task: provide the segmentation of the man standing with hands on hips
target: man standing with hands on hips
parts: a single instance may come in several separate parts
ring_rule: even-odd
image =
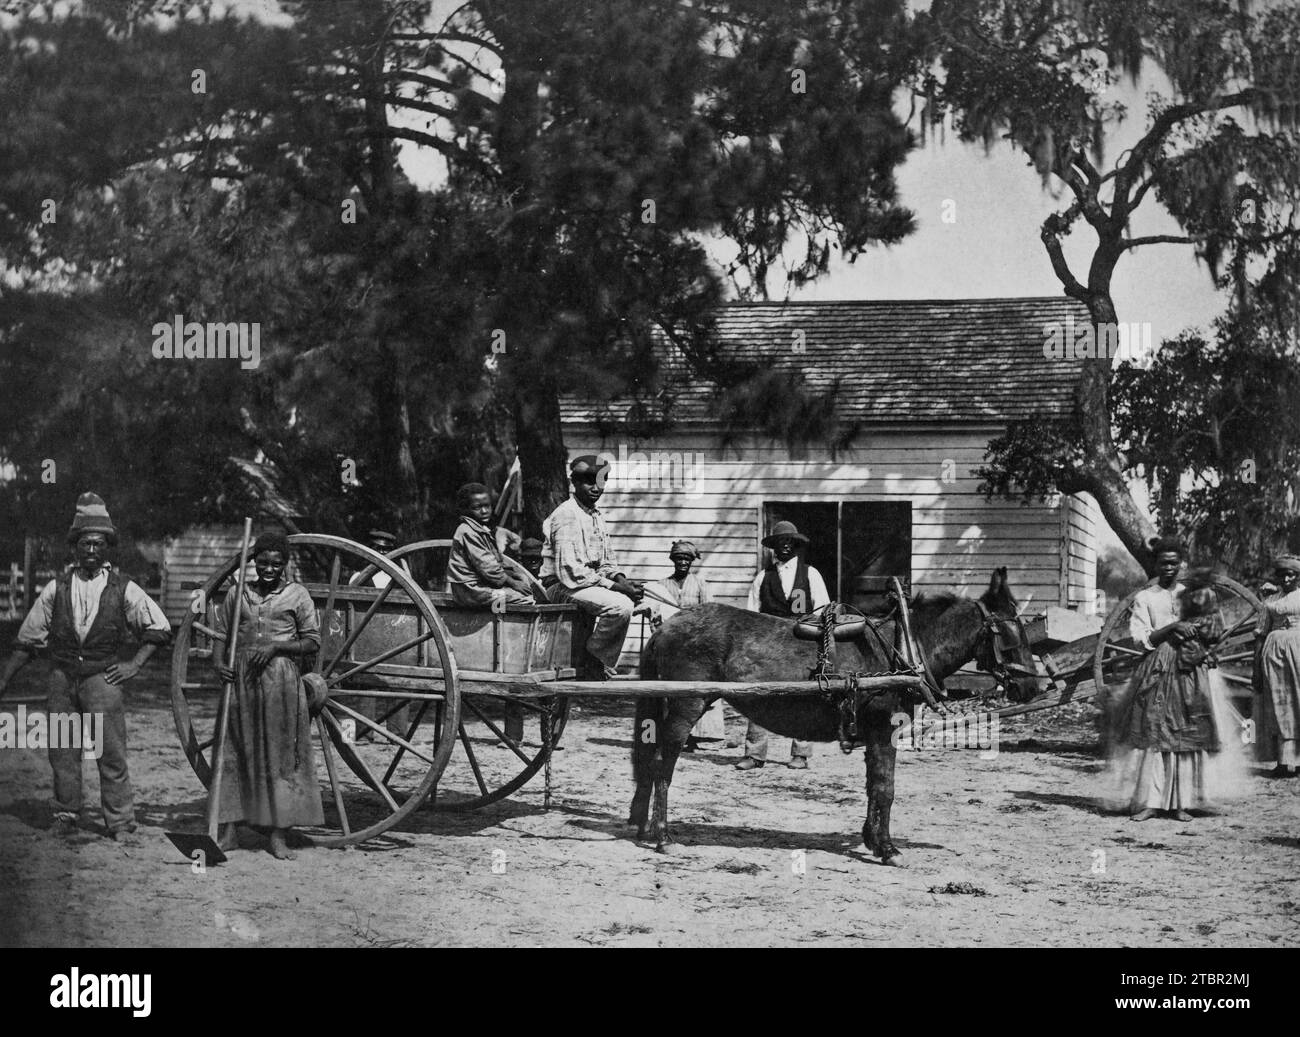
[[[800,549],[810,541],[792,522],[780,521],[774,526],[771,534],[762,540],[762,545],[773,550],[774,562],[757,574],[751,585],[747,606],[749,610],[766,614],[792,618],[804,615],[829,604],[829,597],[822,577],[816,569],[806,564]],[[734,765],[743,772],[760,768],[766,763],[768,732],[751,719],[747,731],[744,757]],[[790,768],[806,770],[813,743],[793,740]]]
[[[594,619],[594,628],[585,645],[591,660],[587,673],[579,674],[580,678],[602,680],[616,675],[616,668],[634,606],[643,596],[641,581],[629,580],[617,564],[603,516],[597,507],[609,474],[609,463],[591,454],[575,458],[570,465],[572,497],[553,511],[544,522],[545,543],[541,575],[543,585],[552,603],[573,603]]]
[[[45,585],[20,629],[15,649],[0,675],[0,695],[12,677],[39,650],[46,649],[54,665],[49,676],[48,714],[102,714],[102,753],[98,760],[103,814],[109,837],[121,841],[136,829],[128,770],[123,684],[135,677],[154,651],[170,638],[170,625],[161,609],[138,585],[115,570],[106,560],[107,550],[118,538],[103,500],[93,493],[80,494],[68,540],[75,550],[76,566]],[[51,746],[48,751],[54,779],[54,833],[64,835],[75,832],[82,807],[82,749]],[[142,644],[132,660],[119,663],[117,655],[129,632]]]

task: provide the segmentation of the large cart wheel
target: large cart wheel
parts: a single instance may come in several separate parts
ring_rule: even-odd
[[[1219,615],[1224,631],[1214,647],[1221,675],[1229,682],[1235,697],[1249,697],[1255,624],[1263,610],[1263,604],[1247,587],[1224,575],[1217,574],[1212,585],[1219,603]],[[1127,682],[1146,653],[1129,638],[1129,628],[1133,605],[1139,592],[1135,590],[1108,618],[1099,636],[1094,657],[1094,679],[1101,701],[1106,702]]]
[[[466,812],[497,802],[517,791],[547,766],[568,720],[569,706],[567,698],[560,696],[537,699],[513,699],[461,690],[462,710],[457,736],[465,757],[454,756],[440,779],[434,808],[439,811]],[[388,561],[399,564],[406,572],[422,576],[430,590],[444,586],[442,574],[451,540],[430,539],[399,546],[386,554]],[[354,580],[371,579],[376,571],[373,567],[355,574]],[[523,723],[523,737],[517,737],[520,718]],[[530,729],[534,721],[537,726],[535,735]],[[514,712],[513,724],[507,714]]]
[[[317,609],[322,643],[314,670],[326,678],[328,698],[314,719],[316,764],[324,801],[325,825],[301,830],[318,846],[335,847],[356,844],[385,832],[419,807],[435,787],[452,752],[460,722],[459,678],[446,627],[426,594],[406,570],[370,549],[340,537],[303,533],[288,537],[291,553],[289,573],[305,585]],[[172,659],[171,694],[175,724],[188,760],[203,784],[208,786],[220,681],[212,667],[212,654],[225,646],[216,618],[240,562],[236,554],[203,583],[178,631]],[[383,587],[348,582],[347,575],[369,569],[389,578]]]
[[[563,696],[535,699],[506,699],[488,695],[465,693],[462,697],[464,708],[458,734],[466,759],[453,758],[440,781],[435,808],[441,811],[466,812],[480,808],[505,798],[521,788],[546,765],[559,742],[568,718],[570,700]],[[524,740],[513,738],[507,732],[505,714],[511,703],[522,709],[525,728]],[[529,733],[528,727],[535,720],[538,726],[536,738]]]

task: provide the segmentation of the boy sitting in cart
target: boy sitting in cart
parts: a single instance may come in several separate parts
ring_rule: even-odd
[[[502,608],[508,604],[537,604],[530,574],[518,563],[505,557],[488,523],[491,516],[491,497],[487,487],[479,483],[467,483],[457,491],[457,508],[461,521],[454,534],[446,572],[453,601],[457,606],[469,608]]]

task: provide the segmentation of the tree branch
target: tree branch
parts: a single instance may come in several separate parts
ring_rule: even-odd
[[[480,37],[465,33],[440,31],[435,33],[393,33],[389,38],[394,40],[413,41],[437,41],[448,40],[454,42],[462,42],[476,45],[493,53],[503,60],[505,56],[503,50],[499,46]]]
[[[1060,239],[1060,235],[1067,232],[1079,205],[1076,201],[1064,214],[1054,212],[1045,219],[1040,232],[1040,237],[1048,253],[1051,264],[1056,275],[1062,284],[1066,295],[1081,301],[1087,301],[1087,291],[1072,273],[1064,256]]]
[[[482,158],[471,153],[453,143],[423,132],[401,127],[386,126],[382,129],[366,127],[354,127],[348,133],[358,133],[379,138],[407,140],[430,147],[451,159],[471,166],[492,180],[499,179],[499,172]]]
[[[1123,250],[1131,249],[1145,245],[1161,243],[1180,244],[1192,244],[1206,240],[1205,236],[1155,235],[1151,235],[1142,237],[1122,239],[1119,247]]]

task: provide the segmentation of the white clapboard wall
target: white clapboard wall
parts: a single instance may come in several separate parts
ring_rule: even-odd
[[[164,542],[162,607],[173,627],[181,622],[189,608],[192,590],[202,586],[206,580],[232,556],[240,551],[242,526],[191,526],[177,537],[169,538]]]
[[[691,538],[703,553],[695,570],[711,583],[715,599],[742,606],[759,565],[762,512],[764,501],[910,501],[912,517],[912,585],[914,593],[927,589],[977,596],[985,589],[994,567],[1007,566],[1009,582],[1028,615],[1040,614],[1049,606],[1090,607],[1094,599],[1097,525],[1096,505],[1086,498],[1060,497],[1054,502],[986,501],[973,470],[983,464],[986,445],[997,429],[869,430],[855,449],[831,458],[828,451],[812,449],[796,460],[784,445],[747,438],[724,450],[713,433],[672,430],[649,441],[631,442],[603,439],[590,425],[565,427],[571,456],[601,452],[616,458],[602,503],[621,564],[637,578],[660,578],[671,569],[666,557],[672,539]],[[627,457],[629,468],[637,451],[645,461],[636,485],[620,481],[618,457]],[[640,648],[641,623],[634,620],[622,662],[632,662]]]

